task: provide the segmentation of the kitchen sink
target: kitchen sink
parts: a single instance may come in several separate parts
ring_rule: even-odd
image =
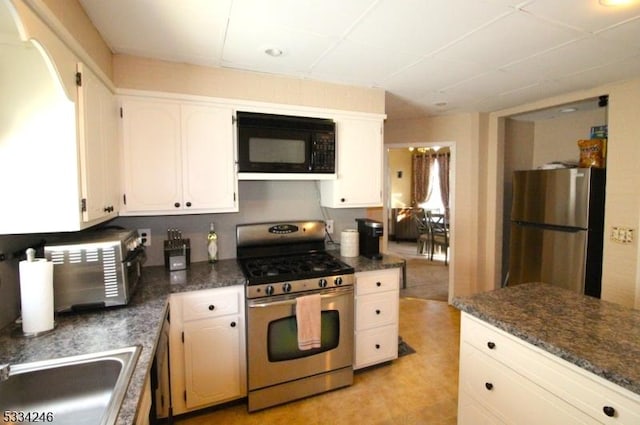
[[[1,419],[20,423],[38,423],[103,425],[114,424],[141,350],[141,346],[131,346],[126,348],[36,362],[11,365],[8,378],[0,382],[0,411],[5,416]]]

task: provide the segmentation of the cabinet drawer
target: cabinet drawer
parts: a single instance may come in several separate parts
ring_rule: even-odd
[[[598,376],[524,341],[509,335],[503,331],[465,314],[462,321],[461,340],[474,347],[479,351],[509,367],[596,419],[601,423],[623,425],[640,424],[640,396],[629,391]],[[609,416],[606,411],[614,416]]]
[[[383,292],[385,293],[361,296],[356,299],[356,310],[355,314],[356,320],[356,331],[374,328],[384,325],[396,324],[398,317],[399,296],[397,292]]]
[[[461,348],[460,361],[460,391],[467,393],[498,418],[506,423],[522,425],[583,425],[596,424],[600,423],[548,391],[483,353],[467,343],[463,343]]]
[[[376,271],[356,273],[356,287],[355,292],[356,296],[359,295],[395,290],[399,290],[399,269],[385,269]]]
[[[197,291],[182,295],[182,301],[183,321],[188,321],[206,318],[221,316],[229,314],[236,314],[242,310],[240,304],[242,301],[240,293],[236,290],[227,290],[216,289],[208,291]]]
[[[356,333],[354,369],[368,366],[382,362],[396,359],[398,355],[398,334],[397,325],[387,326],[368,330]]]
[[[458,398],[458,406],[457,425],[505,425],[507,424],[494,415],[477,402],[467,391],[460,391]]]

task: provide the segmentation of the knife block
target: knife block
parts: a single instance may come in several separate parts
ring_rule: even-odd
[[[164,260],[165,268],[171,271],[178,270],[182,270],[188,268],[190,264],[190,239],[172,239],[164,241]]]

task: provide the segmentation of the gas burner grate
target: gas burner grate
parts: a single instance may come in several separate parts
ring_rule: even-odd
[[[242,260],[241,264],[250,283],[264,283],[265,280],[276,281],[273,279],[282,280],[292,280],[309,278],[319,276],[323,274],[332,274],[349,272],[353,269],[329,254],[323,253],[313,253],[311,254],[271,257],[266,257],[246,259]]]

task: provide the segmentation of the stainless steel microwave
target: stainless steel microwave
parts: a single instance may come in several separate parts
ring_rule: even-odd
[[[330,119],[290,116],[244,112],[237,112],[238,170],[240,174],[247,173],[278,173],[303,175],[308,174],[335,176],[336,152],[335,122]]]

